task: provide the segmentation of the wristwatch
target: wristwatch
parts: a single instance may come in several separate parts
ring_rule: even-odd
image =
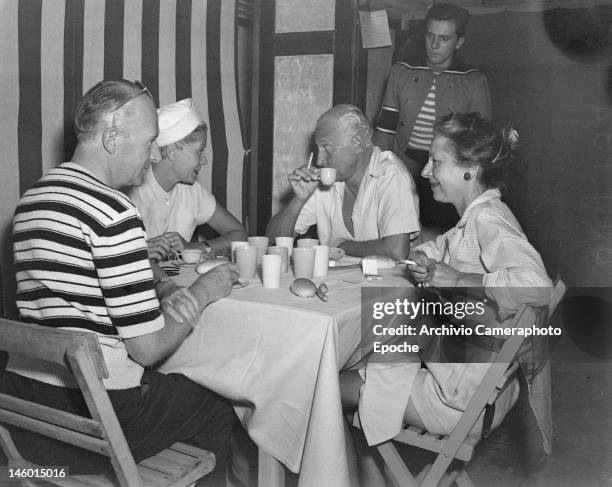
[[[164,275],[155,280],[154,283],[154,288],[155,288],[160,284],[162,284],[171,281],[171,280],[168,276]]]
[[[205,248],[203,251],[203,258],[206,259],[210,259],[215,258],[215,256],[212,249],[210,245],[207,241],[201,241],[202,244],[204,244]]]

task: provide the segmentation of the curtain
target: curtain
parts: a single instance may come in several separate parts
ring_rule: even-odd
[[[158,107],[190,96],[209,125],[207,156],[209,163],[200,173],[201,182],[215,195],[217,201],[242,221],[243,215],[243,187],[248,188],[248,181],[242,181],[245,153],[238,106],[236,66],[236,1],[230,0],[0,0],[0,213],[0,233],[4,238],[3,269],[5,288],[11,280],[10,269],[11,260],[10,233],[12,215],[20,195],[50,169],[70,158],[76,144],[72,128],[73,113],[78,100],[89,88],[102,79],[123,78],[142,81],[151,90]]]
[[[159,106],[191,96],[210,127],[207,159],[212,162],[202,172],[202,181],[215,195],[219,202],[240,219],[242,215],[242,182],[244,149],[238,111],[235,66],[235,0],[0,0],[3,33],[0,42],[5,59],[1,77],[3,99],[0,103],[3,133],[2,146],[4,157],[12,161],[3,173],[16,180],[21,194],[52,167],[70,158],[76,144],[72,129],[72,117],[76,104],[84,92],[101,79],[123,78],[140,80],[149,88]]]

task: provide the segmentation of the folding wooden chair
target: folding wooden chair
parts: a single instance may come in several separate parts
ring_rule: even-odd
[[[377,446],[378,450],[396,482],[401,486],[416,487],[435,487],[450,486],[455,482],[458,487],[475,487],[465,469],[465,462],[471,460],[474,450],[482,436],[467,436],[484,410],[486,423],[487,406],[493,406],[500,393],[512,382],[520,367],[515,357],[524,339],[523,335],[513,335],[505,341],[498,354],[496,359],[487,372],[456,426],[449,436],[435,435],[419,428],[410,426],[404,429],[394,438]],[[416,477],[409,471],[392,442],[397,442],[421,448],[438,454],[434,462],[424,468]],[[524,306],[517,312],[512,325],[517,328],[533,324],[536,319],[536,313],[533,308]],[[566,289],[564,283],[559,279],[555,286],[551,303],[548,310],[550,316],[561,299]],[[464,461],[463,468],[448,472],[447,471],[454,459]]]
[[[119,485],[123,487],[183,487],[195,485],[195,481],[212,471],[216,462],[213,453],[189,445],[178,443],[136,465],[101,379],[107,377],[108,373],[96,335],[90,332],[70,331],[0,319],[0,350],[43,360],[68,367],[76,378],[91,415],[91,419],[0,393],[0,423],[7,424],[60,440],[109,457],[116,477],[111,474],[70,476],[65,478],[45,479],[49,484],[68,487],[87,486],[106,487]],[[23,458],[15,446],[8,429],[0,424],[0,444],[12,467],[33,468],[39,467]],[[23,481],[23,485],[35,485],[28,481]]]

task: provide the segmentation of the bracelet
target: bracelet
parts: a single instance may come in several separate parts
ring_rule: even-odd
[[[206,241],[199,242],[205,245],[205,249],[203,251],[203,259],[207,260],[216,258],[216,256],[212,248],[208,242]]]

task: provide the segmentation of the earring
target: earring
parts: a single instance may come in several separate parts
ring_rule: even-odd
[[[471,178],[471,174],[469,172],[465,172],[463,177],[465,181],[469,181]]]

